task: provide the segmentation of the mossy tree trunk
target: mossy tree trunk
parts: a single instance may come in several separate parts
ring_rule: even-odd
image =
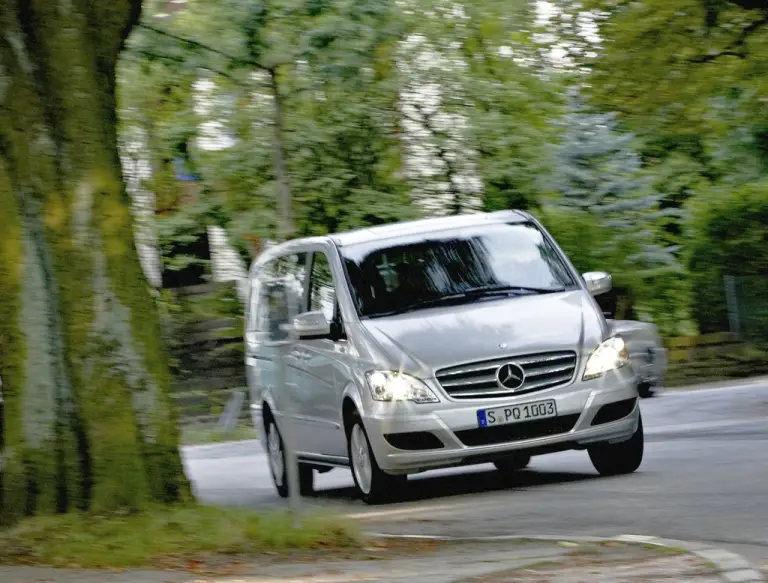
[[[0,374],[5,402],[0,457],[0,520],[7,523],[25,515],[74,510],[140,509],[157,502],[186,500],[190,493],[179,455],[177,429],[169,395],[169,376],[154,305],[135,250],[129,202],[124,188],[117,149],[115,109],[115,67],[125,39],[140,15],[141,0],[0,0],[0,303]]]

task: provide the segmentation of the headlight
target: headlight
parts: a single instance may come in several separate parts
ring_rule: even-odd
[[[373,399],[379,401],[409,401],[417,403],[432,403],[439,402],[438,397],[420,380],[410,375],[395,371],[372,371],[365,374]]]
[[[591,354],[588,359],[583,377],[583,380],[588,380],[600,377],[606,372],[620,368],[629,363],[629,355],[624,340],[618,336],[614,336],[601,343]]]

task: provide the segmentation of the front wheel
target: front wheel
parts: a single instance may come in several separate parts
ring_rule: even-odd
[[[612,444],[600,444],[588,448],[588,453],[594,467],[602,476],[612,476],[633,473],[639,468],[642,462],[644,453],[644,435],[642,417],[638,416],[638,428],[629,440]]]
[[[394,500],[398,495],[407,481],[407,476],[396,476],[385,473],[378,465],[375,459],[366,431],[360,418],[356,415],[348,432],[348,455],[355,485],[358,492],[363,501],[369,504],[376,504]]]
[[[638,392],[640,397],[644,399],[651,398],[655,396],[656,392],[655,388],[653,384],[649,382],[643,382],[638,385]]]
[[[284,450],[282,438],[274,420],[270,420],[267,424],[266,431],[268,458],[269,464],[274,485],[279,496],[285,498],[289,495],[288,477],[286,455]],[[301,496],[308,496],[314,491],[314,472],[312,467],[302,463],[298,463],[299,479],[299,490]]]

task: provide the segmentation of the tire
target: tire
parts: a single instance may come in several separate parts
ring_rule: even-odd
[[[274,420],[270,419],[266,425],[266,432],[268,460],[273,483],[279,496],[283,498],[288,497],[289,492],[287,466],[282,437]],[[298,463],[299,477],[299,489],[300,495],[305,496],[311,495],[314,490],[314,471],[312,467],[303,463]]]
[[[395,501],[399,496],[407,481],[407,476],[396,476],[385,473],[379,466],[373,453],[367,433],[359,416],[356,414],[349,425],[347,433],[347,445],[349,462],[358,496],[367,504],[377,504]]]
[[[298,464],[298,478],[300,495],[306,497],[311,496],[314,492],[314,468],[310,465],[300,462]]]
[[[642,417],[639,415],[637,429],[629,440],[613,444],[601,444],[588,448],[588,454],[595,469],[603,476],[612,476],[633,473],[639,468],[642,462],[644,453],[644,435]]]
[[[531,460],[531,456],[527,455],[517,455],[512,457],[502,459],[494,462],[496,469],[503,474],[513,474],[526,468],[529,464]]]
[[[655,396],[655,390],[653,386],[650,382],[643,382],[638,385],[638,392],[640,397],[644,399],[651,398]]]

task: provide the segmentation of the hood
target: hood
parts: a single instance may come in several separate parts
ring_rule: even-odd
[[[591,351],[603,338],[603,325],[591,298],[582,289],[554,294],[547,294],[488,300],[472,304],[421,310],[401,315],[362,321],[363,326],[373,338],[391,367],[425,375],[436,369],[461,363],[521,354],[562,350],[574,350],[581,355],[586,343]]]

